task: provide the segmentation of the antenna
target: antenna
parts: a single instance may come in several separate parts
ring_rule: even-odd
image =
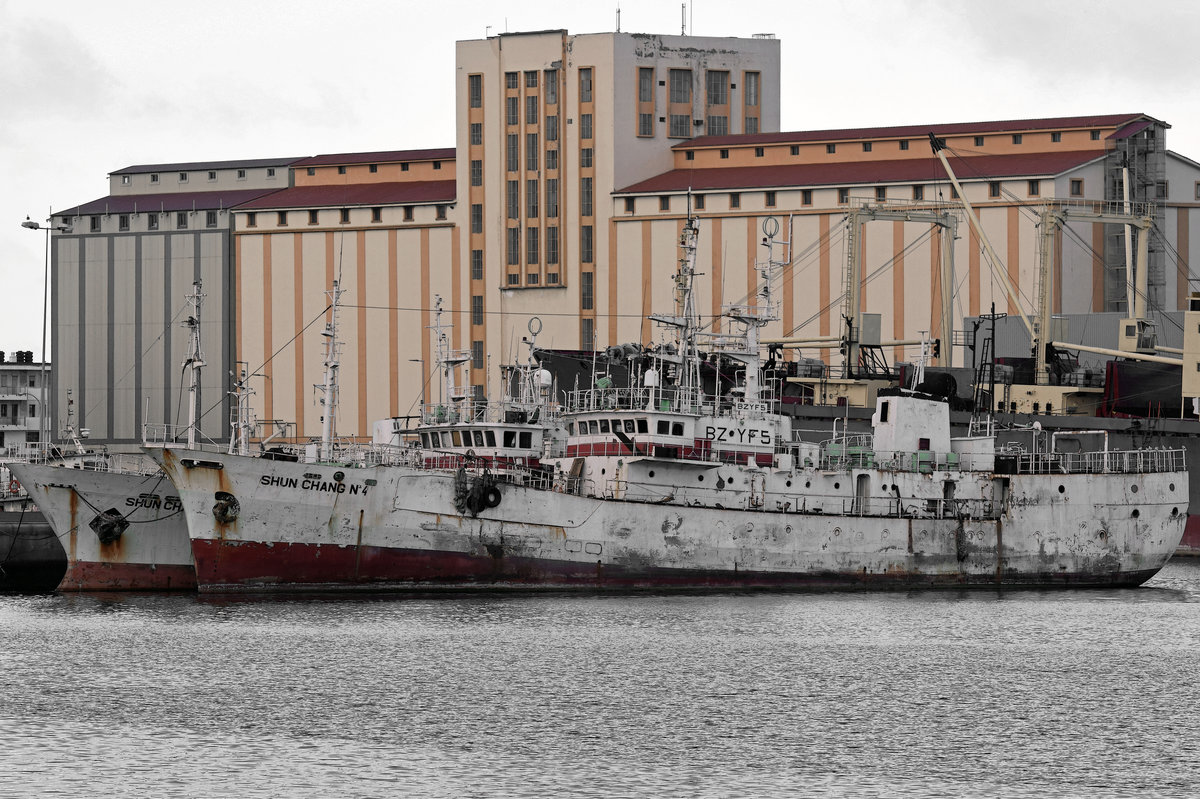
[[[616,31],[618,34],[621,30],[621,12],[619,2],[616,7]]]
[[[681,35],[687,35],[687,4],[683,3],[681,6]]]

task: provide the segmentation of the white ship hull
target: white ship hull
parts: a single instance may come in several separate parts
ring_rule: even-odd
[[[456,474],[407,466],[352,467],[275,461],[192,450],[151,450],[178,490],[190,531],[199,587],[203,591],[573,587],[583,588],[765,586],[832,588],[948,586],[1114,586],[1142,584],[1165,564],[1182,537],[1188,493],[1187,474],[1181,470],[1111,474],[1005,475],[1005,497],[972,500],[965,514],[937,501],[891,502],[886,498],[825,497],[818,513],[799,488],[805,478],[833,480],[827,472],[798,469],[787,479],[798,487],[788,496],[730,490],[726,507],[699,507],[667,497],[658,502],[589,497],[502,483],[500,504],[473,515],[456,510]],[[875,468],[844,472],[836,485],[863,485],[878,478],[899,480],[895,473]],[[785,485],[778,473],[767,484]]]
[[[65,591],[154,590],[195,590],[196,581],[185,517],[176,490],[161,472],[150,474],[75,468],[60,464],[14,463],[12,469],[37,503],[66,550],[68,567],[58,589]],[[115,510],[128,524],[120,534],[112,537],[115,528],[98,532],[92,524],[100,514]]]

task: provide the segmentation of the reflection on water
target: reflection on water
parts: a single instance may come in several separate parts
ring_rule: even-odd
[[[1200,667],[1200,562],[1173,562],[1144,589],[1076,592],[856,594],[584,595],[207,599],[161,595],[0,597],[0,670],[6,685],[0,711],[0,795],[79,796],[583,796],[652,795],[1061,796],[1193,795],[1200,778],[1200,717],[1192,683]]]

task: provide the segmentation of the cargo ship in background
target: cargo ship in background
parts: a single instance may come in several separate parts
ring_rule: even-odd
[[[690,218],[682,236],[674,313],[650,317],[674,338],[646,352],[644,366],[626,388],[595,372],[562,403],[531,360],[524,383],[538,391],[495,404],[488,419],[457,402],[426,409],[416,430],[419,446],[337,449],[326,425],[321,444],[286,459],[242,456],[203,447],[149,449],[176,487],[188,520],[200,591],[402,590],[531,588],[794,587],[834,588],[1134,586],[1153,576],[1168,560],[1183,534],[1189,486],[1183,450],[1166,448],[1117,449],[1104,435],[1048,433],[1034,426],[1021,446],[999,446],[990,418],[978,418],[966,435],[951,435],[949,400],[932,395],[923,375],[926,346],[908,387],[877,392],[869,437],[832,424],[819,444],[794,435],[792,417],[782,413],[782,385],[761,362],[760,329],[777,314],[771,293],[778,222],[764,222],[766,257],[755,302],[726,308],[727,319],[741,334],[711,334],[700,327],[692,294],[698,224]],[[702,364],[733,365],[728,391],[705,391]],[[547,444],[526,454],[509,449],[533,423],[544,428]],[[564,441],[548,434],[566,427]]]

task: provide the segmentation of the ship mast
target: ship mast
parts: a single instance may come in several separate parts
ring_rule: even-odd
[[[694,289],[695,267],[699,229],[698,219],[691,214],[691,198],[688,194],[688,217],[681,231],[679,241],[680,253],[677,270],[674,276],[676,306],[674,315],[652,314],[648,317],[653,321],[675,329],[677,348],[676,358],[665,359],[660,356],[659,360],[677,360],[680,368],[676,387],[686,396],[690,397],[699,392],[700,384],[697,340],[700,326],[695,304]],[[659,377],[655,376],[656,385],[647,386],[656,390]],[[655,400],[652,391],[651,404]]]
[[[315,387],[324,392],[319,404],[323,405],[322,432],[319,457],[323,461],[332,460],[332,444],[335,433],[335,420],[338,403],[338,379],[340,348],[337,337],[337,310],[342,292],[339,280],[333,280],[332,289],[325,294],[330,298],[331,315],[322,335],[326,340],[325,374],[323,385]]]
[[[775,238],[779,233],[780,228],[779,221],[774,217],[766,217],[762,224],[763,237],[761,245],[767,248],[767,258],[756,263],[759,274],[757,300],[753,304],[728,306],[726,315],[744,326],[743,349],[725,352],[745,364],[744,402],[757,402],[761,400],[760,349],[760,329],[779,318],[772,290],[772,279],[776,271],[782,267],[783,262],[775,258],[774,247],[788,242],[776,242]]]
[[[188,297],[192,304],[193,312],[183,324],[190,331],[190,340],[189,353],[183,365],[185,369],[190,367],[188,407],[187,448],[195,448],[197,427],[197,408],[200,378],[200,371],[205,365],[200,346],[200,309],[205,296],[202,292],[202,282],[198,280],[193,282],[193,292]]]

